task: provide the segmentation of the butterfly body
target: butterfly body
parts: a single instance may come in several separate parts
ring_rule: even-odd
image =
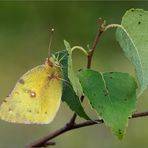
[[[59,108],[61,100],[62,90],[62,83],[60,78],[62,77],[62,73],[60,67],[55,65],[53,59],[51,59],[50,64],[48,60],[46,61],[44,65],[41,65],[34,68],[26,73],[19,79],[14,88],[8,97],[5,98],[0,107],[0,118],[3,120],[16,123],[33,124],[46,124],[51,122],[55,116],[57,111]]]

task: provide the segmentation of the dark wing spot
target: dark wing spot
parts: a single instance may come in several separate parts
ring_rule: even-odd
[[[44,113],[47,114],[47,111]]]
[[[25,81],[22,79],[21,78],[18,82],[21,84],[25,84]]]
[[[7,100],[3,100],[3,103],[7,103]]]
[[[141,23],[139,20],[138,24],[142,24]]]
[[[39,114],[39,111],[36,111],[37,114]]]
[[[31,113],[32,112],[30,109],[27,111]]]
[[[12,112],[12,109],[10,107],[8,111],[11,112]]]

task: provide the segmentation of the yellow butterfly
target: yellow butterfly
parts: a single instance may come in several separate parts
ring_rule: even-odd
[[[62,77],[62,73],[61,69],[56,60],[54,56],[51,56],[51,57],[47,59],[44,65],[41,65],[34,68],[23,75],[18,81],[16,85],[8,97],[5,98],[0,107],[0,118],[3,120],[16,123],[33,124],[46,124],[51,122],[55,116],[59,108],[61,100],[62,90],[62,83],[61,79]]]

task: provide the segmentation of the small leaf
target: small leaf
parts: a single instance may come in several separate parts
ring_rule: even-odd
[[[128,58],[133,64],[135,68],[138,79],[140,83],[141,89],[140,94],[144,91],[148,84],[148,11],[145,11],[141,9],[129,9],[125,14],[122,19],[121,26],[121,28],[118,28],[116,32],[116,36],[117,40]]]
[[[72,57],[72,52],[70,44],[66,41],[64,41],[65,46],[67,51],[68,51],[68,77],[71,83],[73,88],[76,93],[76,94],[79,98],[82,94],[82,89],[78,79],[74,72],[73,68]]]
[[[60,51],[55,54],[56,58],[57,56],[59,61],[60,59],[60,64],[63,71],[64,78],[63,83],[62,101],[66,102],[71,109],[72,110],[78,114],[76,115],[78,115],[83,118],[85,119],[89,119],[89,118],[85,112],[82,106],[79,98],[76,94],[72,87],[68,78],[68,69],[67,71],[68,63],[68,54],[66,50],[62,50],[64,51]]]
[[[127,126],[128,122],[128,117],[130,117],[131,116],[133,111],[135,111],[136,103],[136,90],[137,86],[135,81],[134,80],[129,74],[117,72],[111,73],[113,72],[107,73],[102,73],[104,74],[91,70],[82,70],[79,74],[79,79],[83,89],[84,93],[88,98],[92,107],[94,108],[97,113],[104,121],[106,125],[110,127],[115,135],[120,139],[122,139],[124,135],[126,126]]]

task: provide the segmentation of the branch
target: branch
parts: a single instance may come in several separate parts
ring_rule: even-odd
[[[77,124],[75,124],[71,125],[67,124],[63,127],[52,133],[51,133],[48,135],[34,142],[26,147],[27,148],[39,147],[43,147],[43,146],[47,145],[47,141],[49,145],[50,143],[53,144],[53,142],[48,142],[58,136],[63,134],[69,131],[80,128],[90,126],[92,125],[104,123],[104,121],[102,120],[96,120],[94,121],[87,121]],[[148,116],[148,111],[144,112],[140,112],[133,114],[131,118],[129,119],[141,117]]]
[[[101,35],[102,35],[102,34],[104,30],[102,27],[103,23],[103,22],[102,18],[99,18],[99,26],[98,30],[96,34],[96,36],[92,45],[92,49],[91,47],[87,60],[87,67],[88,69],[91,68],[92,58],[96,47]]]
[[[68,124],[70,125],[74,124],[73,125],[75,124],[76,117],[77,119],[77,115],[78,114],[74,113]],[[84,98],[83,94],[80,99],[81,101],[82,102]]]

